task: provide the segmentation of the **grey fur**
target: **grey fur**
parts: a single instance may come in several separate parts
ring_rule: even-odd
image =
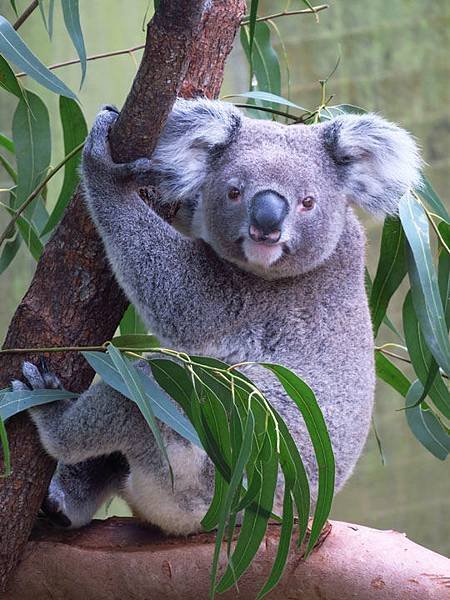
[[[108,109],[99,113],[84,149],[83,172],[87,204],[103,240],[109,261],[121,286],[148,326],[165,344],[195,354],[211,355],[232,363],[250,360],[279,362],[294,370],[311,385],[321,406],[331,437],[337,464],[336,490],[340,489],[350,475],[363,448],[369,428],[374,394],[374,375],[372,331],[364,285],[364,234],[348,202],[356,202],[375,212],[394,212],[400,196],[419,179],[417,148],[406,132],[373,115],[344,117],[319,126],[290,126],[248,119],[227,103],[204,101],[177,102],[151,162],[144,159],[128,165],[113,165],[107,143],[108,129],[118,115]],[[142,518],[173,534],[197,531],[212,494],[212,470],[206,456],[166,427],[161,426],[175,473],[175,491],[172,495],[167,467],[140,412],[134,404],[101,383],[91,387],[74,402],[59,402],[31,410],[46,450],[66,466],[117,451],[125,455],[130,470],[111,491],[122,494]],[[289,209],[282,226],[280,245],[268,246],[252,243],[248,235],[248,210],[254,195],[269,189],[286,199]],[[249,372],[287,422],[303,456],[315,496],[318,481],[315,460],[302,417],[270,375],[259,368]],[[147,183],[157,174],[165,201],[178,200],[190,208],[182,213],[176,225],[187,237],[160,219],[137,195],[135,186]],[[75,478],[57,476],[49,495],[57,502],[60,496],[75,498],[64,514],[74,523],[88,522],[98,501],[78,503],[84,470],[80,467]],[[40,383],[37,374],[27,365],[23,371],[30,383]],[[307,196],[315,197],[315,207],[304,211],[300,201]],[[241,191],[239,202],[228,199],[230,186]],[[84,479],[89,479],[91,467],[87,463]]]

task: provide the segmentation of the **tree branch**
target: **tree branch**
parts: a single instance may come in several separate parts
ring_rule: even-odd
[[[4,600],[32,600],[49,597],[49,589],[55,598],[69,598],[73,600],[109,600],[113,598],[129,598],[131,580],[134,598],[174,599],[193,600],[208,598],[209,576],[214,547],[215,534],[202,534],[185,538],[167,538],[155,531],[144,529],[132,519],[111,518],[105,521],[96,521],[88,528],[73,533],[44,529],[35,532],[27,546],[27,551]],[[412,542],[403,534],[393,531],[382,531],[347,523],[333,521],[325,527],[318,544],[306,561],[302,560],[303,550],[292,545],[284,575],[270,597],[279,600],[312,600],[357,598],[367,600],[387,600],[404,598],[410,600],[442,600],[448,597],[450,585],[450,560]],[[276,553],[280,528],[276,525],[270,525],[254,561],[239,582],[239,595],[234,587],[218,597],[222,600],[254,600],[269,572]],[[226,556],[225,545],[221,563],[223,569]]]
[[[17,19],[13,25],[14,30],[18,30],[20,27],[27,19],[33,12],[38,6],[39,4],[38,0],[33,0],[30,4]]]
[[[202,0],[161,0],[158,11],[147,30],[147,46],[131,92],[123,110],[120,122],[112,133],[111,142],[116,160],[125,161],[139,153],[149,154],[159,136],[160,130],[179,90],[185,95],[199,87],[206,95],[217,95],[223,75],[224,63],[245,10],[244,0],[212,0],[202,15]],[[62,221],[44,251],[29,289],[11,321],[4,347],[13,348],[98,345],[112,337],[127,305],[127,301],[109,269],[102,244],[86,211],[79,190],[68,207]],[[11,452],[13,475],[0,481],[0,589],[4,589],[8,578],[19,560],[54,469],[54,462],[41,448],[35,428],[25,413],[8,421],[8,434]],[[48,357],[49,366],[57,372],[68,389],[82,392],[89,384],[94,373],[80,355],[52,353]],[[23,355],[1,355],[0,374],[0,387],[7,386],[12,378],[19,376]],[[26,359],[35,360],[37,355],[30,354]],[[136,121],[132,123],[125,120],[125,116]]]

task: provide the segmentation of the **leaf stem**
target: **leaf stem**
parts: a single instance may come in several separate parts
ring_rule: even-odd
[[[256,18],[256,22],[262,22],[282,17],[295,15],[306,14],[315,14],[321,11],[325,10],[329,8],[329,4],[323,4],[309,8],[297,10],[290,11],[286,10],[276,13],[269,15],[258,17]],[[249,16],[247,14],[241,22],[241,26],[249,24],[250,20]]]
[[[126,54],[131,54],[144,48],[146,46],[143,44],[130,48],[102,53],[90,56],[85,59],[88,61],[92,61],[105,58]],[[79,63],[81,59],[72,59],[62,62],[56,63],[47,67],[49,70],[53,70],[72,65]],[[16,77],[23,77],[27,75],[25,72],[20,72],[16,74]]]
[[[39,5],[39,1],[37,0],[33,0],[30,4],[17,19],[14,23],[13,26],[14,30],[18,30],[20,27],[28,18],[32,13],[38,6]]]
[[[6,238],[11,227],[13,226],[24,211],[39,194],[44,188],[50,179],[72,158],[81,150],[85,143],[83,142],[77,146],[68,154],[53,168],[49,172],[43,180],[33,191],[18,209],[17,209],[0,237],[0,248]]]

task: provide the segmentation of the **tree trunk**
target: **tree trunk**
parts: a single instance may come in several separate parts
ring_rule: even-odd
[[[145,52],[130,93],[118,122],[111,135],[111,146],[115,160],[123,162],[152,152],[166,118],[179,91],[188,97],[193,91],[213,97],[218,94],[223,75],[224,64],[245,10],[245,0],[212,0],[203,12],[203,0],[161,0],[157,13],[148,26]],[[102,244],[85,210],[79,189],[67,209],[62,221],[46,248],[39,262],[32,283],[13,317],[3,348],[98,345],[112,337],[128,303],[110,270],[105,258]],[[17,563],[25,545],[54,469],[54,462],[41,448],[35,428],[26,414],[21,414],[7,422],[13,472],[9,478],[0,480],[0,590],[5,588],[7,579]],[[68,389],[82,392],[89,384],[94,373],[78,352],[48,355],[48,362]],[[1,355],[0,387],[6,387],[12,378],[19,376],[22,360],[36,360],[37,354]]]
[[[186,538],[166,538],[156,531],[144,529],[132,519],[113,518],[106,521],[96,521],[87,528],[76,531],[62,532],[46,529],[35,532],[28,543],[23,560],[12,581],[5,600],[124,600],[138,599],[157,600],[195,600],[208,598],[209,576],[214,548],[214,534],[203,534]],[[383,531],[341,522],[332,522],[323,530],[320,542],[306,561],[302,560],[302,551],[292,546],[285,572],[279,584],[268,597],[274,600],[346,600],[352,598],[360,600],[443,600],[450,597],[450,560],[408,540],[405,535],[394,531]],[[239,596],[233,588],[217,597],[223,599],[255,600],[274,560],[279,537],[279,526],[271,525],[251,566],[239,582]],[[221,565],[223,571],[226,555],[224,548]]]

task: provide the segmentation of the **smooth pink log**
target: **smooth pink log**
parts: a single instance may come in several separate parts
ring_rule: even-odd
[[[106,521],[98,521],[80,531],[64,532],[45,530],[35,533],[26,548],[23,559],[11,582],[4,600],[175,600],[202,600],[208,598],[209,576],[214,544],[214,535],[203,534],[185,539],[163,537],[152,530],[145,529],[132,519],[113,518]],[[282,581],[267,598],[282,600],[442,600],[450,598],[450,560],[410,541],[404,534],[393,531],[381,531],[362,526],[333,521],[319,546],[305,562],[300,552],[293,548]],[[217,598],[253,600],[268,574],[275,555],[280,527],[272,524],[249,570],[239,583],[239,596],[234,588]]]

